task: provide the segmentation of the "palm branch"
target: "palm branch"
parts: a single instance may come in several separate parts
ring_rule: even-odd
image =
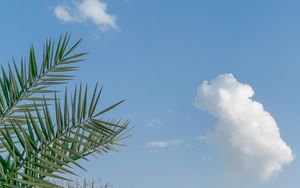
[[[78,69],[79,67],[72,64],[82,61],[82,57],[87,53],[73,53],[81,43],[82,39],[70,46],[69,43],[70,39],[70,35],[67,34],[59,39],[57,44],[52,40],[47,40],[44,46],[42,59],[40,65],[38,64],[34,49],[32,46],[30,49],[28,61],[24,59],[21,60],[20,66],[18,66],[14,59],[11,64],[8,65],[8,71],[5,71],[5,67],[1,66],[2,75],[0,79],[0,128],[5,125],[10,126],[11,119],[21,122],[25,122],[24,116],[17,113],[29,110],[34,110],[34,106],[32,102],[33,101],[37,102],[36,107],[40,105],[38,102],[44,99],[47,101],[52,100],[52,98],[41,98],[40,95],[46,95],[50,93],[57,92],[49,86],[63,84],[74,77],[67,73]]]
[[[87,156],[91,154],[101,154],[115,149],[115,145],[119,145],[119,142],[126,137],[126,131],[128,127],[128,122],[104,119],[103,115],[123,102],[123,101],[118,102],[102,110],[97,110],[102,90],[96,84],[89,98],[88,85],[84,87],[80,84],[69,97],[67,90],[65,90],[62,103],[57,95],[55,90],[50,87],[52,85],[63,84],[72,77],[64,73],[78,68],[68,65],[81,61],[80,57],[86,53],[72,54],[73,50],[79,45],[80,41],[76,42],[73,46],[67,48],[71,36],[67,35],[60,39],[55,51],[53,42],[46,42],[42,64],[38,72],[33,47],[30,51],[30,60],[27,66],[29,70],[27,72],[25,62],[21,62],[21,67],[20,72],[14,62],[15,72],[11,70],[10,65],[8,74],[3,70],[3,76],[0,80],[1,85],[0,104],[0,120],[1,124],[0,133],[0,144],[5,151],[0,155],[0,187],[7,187],[17,188],[28,187],[61,187],[48,179],[57,179],[70,181],[65,175],[76,175],[72,169],[74,165],[84,170],[86,169],[77,162],[81,159],[88,160]]]

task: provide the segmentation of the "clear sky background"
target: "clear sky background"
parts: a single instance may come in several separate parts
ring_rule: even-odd
[[[287,166],[275,177],[265,182],[232,172],[226,165],[221,157],[218,145],[209,143],[205,137],[209,130],[213,130],[216,120],[206,112],[198,110],[194,104],[197,87],[205,80],[210,80],[222,73],[232,73],[241,82],[250,84],[255,91],[254,99],[262,103],[267,111],[271,113],[279,126],[281,135],[295,153],[299,153],[300,147],[299,131],[300,109],[300,2],[295,0],[280,1],[274,0],[188,0],[184,1],[140,0],[104,0],[107,6],[106,15],[115,15],[115,21],[109,20],[106,25],[90,15],[78,15],[74,1],[31,0],[29,1],[5,0],[0,7],[0,60],[3,65],[12,59],[28,55],[29,47],[33,43],[41,55],[41,47],[46,38],[70,32],[74,40],[83,38],[84,42],[81,49],[90,52],[85,63],[81,63],[81,70],[77,72],[78,78],[70,86],[81,80],[93,85],[98,81],[104,86],[103,105],[108,105],[120,99],[126,99],[126,102],[108,116],[131,120],[132,136],[124,142],[128,146],[119,148],[120,153],[109,153],[85,163],[89,173],[81,173],[82,177],[101,179],[109,182],[116,188],[195,188],[206,187],[239,188],[298,188],[300,183],[300,164],[297,159]],[[55,15],[55,11],[58,6],[70,15]],[[160,141],[160,147],[150,147],[152,142]]]

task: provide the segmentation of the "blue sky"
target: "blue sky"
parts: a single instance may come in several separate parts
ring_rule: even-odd
[[[117,188],[183,188],[215,187],[234,188],[272,188],[296,188],[300,182],[300,164],[296,158],[290,165],[284,166],[282,171],[276,176],[265,182],[232,172],[227,166],[222,158],[218,144],[212,144],[202,138],[215,127],[216,119],[208,113],[197,109],[194,104],[198,86],[205,80],[211,80],[220,74],[231,73],[241,82],[251,85],[255,91],[254,99],[263,104],[266,111],[270,112],[276,121],[283,139],[292,149],[297,154],[300,149],[299,133],[300,111],[300,11],[300,1],[255,0],[251,1],[231,0],[212,0],[208,1],[198,0],[176,1],[114,0],[101,2],[107,5],[106,20],[99,20],[88,14],[80,13],[73,1],[52,1],[48,0],[34,1],[21,1],[11,0],[2,2],[0,9],[0,60],[4,64],[10,61],[12,57],[18,58],[27,55],[30,44],[34,44],[37,49],[41,47],[47,37],[56,37],[69,31],[74,39],[83,38],[85,42],[80,49],[90,52],[85,63],[81,63],[81,70],[76,74],[80,77],[70,84],[70,87],[80,80],[92,84],[98,81],[104,86],[103,105],[108,105],[119,99],[126,99],[126,102],[108,116],[130,119],[133,127],[132,136],[124,142],[127,146],[119,149],[120,153],[110,153],[92,160],[86,164],[89,173],[81,173],[83,177],[99,178],[109,182]],[[55,16],[55,9],[59,6],[69,13],[69,19]],[[160,146],[154,148],[153,143],[158,141]]]

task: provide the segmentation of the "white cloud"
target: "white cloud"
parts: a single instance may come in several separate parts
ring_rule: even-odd
[[[148,127],[161,127],[163,124],[161,120],[157,119],[150,119],[150,120],[147,124]]]
[[[145,146],[148,148],[161,148],[159,149],[167,148],[171,146],[179,146],[183,141],[179,139],[175,140],[171,140],[163,141],[154,141],[148,142]]]
[[[61,20],[65,22],[69,22],[72,21],[72,18],[68,11],[67,11],[65,7],[60,6],[56,6],[58,7],[55,7],[54,12],[57,17]]]
[[[252,174],[263,180],[267,180],[274,175],[281,171],[283,166],[290,163],[295,159],[291,149],[282,139],[276,123],[271,114],[265,111],[262,104],[252,99],[254,92],[251,86],[238,82],[232,74],[224,74],[217,77],[210,82],[204,81],[198,88],[198,93],[196,99],[196,106],[213,114],[217,119],[216,129],[209,136],[215,140],[221,146],[225,161],[235,169]]]
[[[97,25],[102,31],[105,31],[111,28],[116,29],[118,28],[116,22],[116,16],[112,15],[107,12],[107,5],[105,2],[98,0],[81,0],[79,1],[73,2],[73,4],[67,5],[62,5],[56,6],[54,10],[54,14],[61,20],[65,22],[77,22],[81,23],[86,21],[90,21]]]

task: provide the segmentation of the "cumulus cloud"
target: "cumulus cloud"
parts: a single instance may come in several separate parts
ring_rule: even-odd
[[[54,9],[54,13],[57,17],[59,19],[63,21],[64,22],[77,22],[82,23],[88,21],[90,21],[97,25],[102,31],[105,31],[111,28],[116,29],[117,29],[116,19],[116,15],[112,15],[107,12],[107,4],[102,1],[96,0],[79,0],[81,1],[76,1],[69,5],[60,5],[55,7]]]
[[[252,99],[254,91],[250,85],[245,84],[238,82],[232,74],[223,74],[209,82],[205,80],[198,88],[198,93],[196,99],[196,106],[201,109],[209,112],[217,118],[217,124],[215,129],[209,136],[221,146],[225,162],[236,169],[252,174],[263,180],[267,180],[282,170],[283,166],[290,163],[294,160],[294,155],[291,149],[282,139],[280,135],[279,129],[274,119],[269,112],[266,112],[262,104]]]
[[[152,141],[147,143],[146,146],[148,148],[161,148],[159,149],[167,148],[171,146],[176,146],[180,145],[183,141],[179,139],[175,140],[171,140],[161,141]]]

